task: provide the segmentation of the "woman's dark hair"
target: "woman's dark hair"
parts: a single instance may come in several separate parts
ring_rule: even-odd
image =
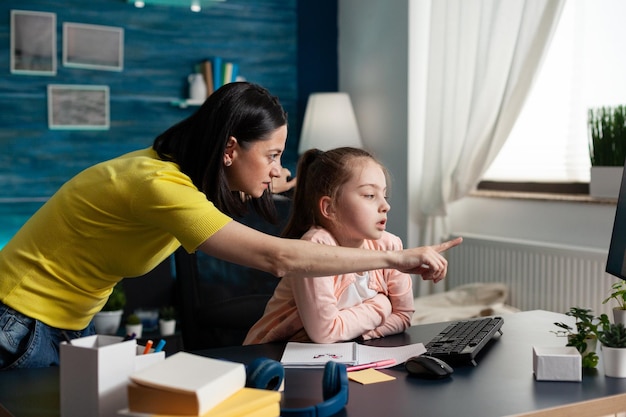
[[[240,145],[245,148],[255,141],[268,139],[270,134],[278,128],[287,124],[287,116],[278,99],[270,94],[266,89],[256,84],[245,82],[235,82],[224,85],[213,93],[194,114],[171,127],[155,139],[153,147],[161,159],[177,163],[181,169],[218,209],[232,216],[241,216],[247,212],[247,201],[251,201],[253,208],[266,219],[273,222],[276,220],[276,213],[270,191],[266,191],[260,199],[241,198],[240,192],[234,192],[229,189],[224,169],[223,157],[228,138],[234,136]]]
[[[388,178],[388,172],[381,163],[370,153],[362,149],[350,147],[340,147],[323,152],[317,149],[308,150],[300,158],[297,170],[297,184],[294,191],[293,204],[289,220],[282,233],[282,237],[293,238],[300,238],[313,226],[322,226],[322,219],[318,209],[319,200],[325,196],[329,196],[334,202],[340,191],[341,186],[349,181],[354,172],[354,168],[359,166],[358,160],[372,160],[379,164]]]

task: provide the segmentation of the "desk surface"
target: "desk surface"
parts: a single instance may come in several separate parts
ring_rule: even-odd
[[[506,416],[526,413],[576,402],[592,401],[605,397],[626,393],[626,379],[606,378],[602,371],[602,356],[597,370],[585,370],[582,382],[539,382],[534,380],[532,368],[532,346],[563,346],[563,340],[549,332],[555,328],[553,323],[565,319],[564,315],[543,311],[531,311],[504,316],[503,335],[490,343],[485,353],[477,358],[478,366],[456,368],[452,378],[444,380],[423,380],[410,377],[401,366],[382,371],[397,378],[393,381],[368,385],[350,382],[349,402],[345,410],[337,415],[354,417],[387,415],[396,417],[422,415],[435,416]],[[10,371],[0,372],[0,403],[16,417],[59,415],[58,385],[58,368]],[[322,370],[287,369],[286,373],[285,406],[293,408],[313,405],[322,399]],[[253,346],[221,348],[196,352],[202,355],[248,363],[258,356],[280,359],[284,345],[279,343]],[[445,326],[444,322],[411,327],[405,333],[368,342],[369,345],[388,346],[428,341]]]

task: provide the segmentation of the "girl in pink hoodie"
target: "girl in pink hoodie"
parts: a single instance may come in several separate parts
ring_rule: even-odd
[[[356,339],[368,340],[402,332],[409,327],[414,310],[411,276],[393,269],[379,269],[324,277],[298,278],[282,278],[266,308],[263,316],[249,331],[243,344],[253,344],[277,341],[312,341],[318,343],[331,343]],[[298,238],[326,245],[360,248],[383,251],[403,249],[401,239],[385,230],[390,205],[387,201],[387,171],[369,152],[355,148],[344,147],[327,151],[311,150],[304,154],[299,164],[293,209],[283,237]]]

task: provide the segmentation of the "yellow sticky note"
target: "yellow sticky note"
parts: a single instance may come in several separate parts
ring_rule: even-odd
[[[349,379],[357,382],[363,384],[368,384],[389,381],[397,379],[391,376],[372,368],[363,370],[348,372]]]

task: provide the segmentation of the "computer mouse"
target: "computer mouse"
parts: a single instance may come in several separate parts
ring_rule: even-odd
[[[441,359],[426,355],[420,355],[409,358],[405,363],[405,367],[409,374],[419,378],[430,379],[439,379],[449,377],[453,372],[453,368]]]

